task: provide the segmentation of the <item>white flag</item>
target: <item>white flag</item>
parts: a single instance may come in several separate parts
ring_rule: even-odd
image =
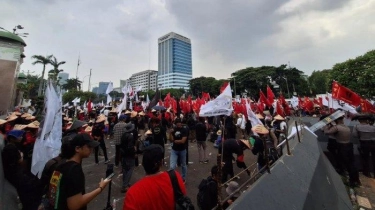
[[[108,94],[113,91],[113,84],[111,81],[108,86],[107,85],[106,94]]]
[[[47,161],[55,157],[57,157],[60,152],[61,145],[62,131],[62,122],[61,118],[62,114],[61,108],[62,106],[60,98],[55,89],[52,83],[52,81],[48,81],[47,88],[45,94],[45,117],[40,126],[39,136],[38,136],[34,145],[31,172],[41,178],[42,172]]]
[[[291,100],[291,104],[293,108],[297,108],[299,104],[299,101],[297,97],[293,96]]]
[[[229,116],[233,112],[232,101],[232,96],[230,84],[228,84],[226,88],[224,90],[218,97],[211,101],[201,106],[199,116],[205,117],[212,116],[226,115]]]
[[[260,121],[259,117],[258,119],[257,117],[251,109],[251,107],[247,99],[246,101],[246,107],[248,118],[249,119],[252,126],[253,127],[254,127],[259,124],[263,125],[264,124]]]
[[[150,102],[149,95],[147,94],[146,102],[147,106],[148,106]]]
[[[109,104],[112,100],[111,96],[108,94],[107,96],[107,100],[106,105],[110,105]]]

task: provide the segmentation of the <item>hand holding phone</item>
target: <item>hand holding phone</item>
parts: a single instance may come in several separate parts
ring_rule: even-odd
[[[109,180],[116,174],[113,173],[111,174],[105,178],[105,181]]]

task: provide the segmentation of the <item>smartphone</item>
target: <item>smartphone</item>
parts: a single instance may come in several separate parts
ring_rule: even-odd
[[[104,179],[108,180],[110,179],[116,174],[113,173],[111,174]]]

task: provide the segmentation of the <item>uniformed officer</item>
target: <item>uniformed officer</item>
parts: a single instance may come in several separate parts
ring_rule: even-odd
[[[335,136],[337,144],[337,156],[339,173],[344,172],[345,168],[349,174],[349,182],[352,187],[360,185],[359,176],[358,172],[354,165],[353,145],[350,141],[350,128],[344,124],[344,115],[335,120],[336,125],[330,125],[324,128],[324,133],[329,135],[332,134]]]
[[[375,169],[375,127],[369,124],[369,120],[370,121],[372,117],[368,115],[361,115],[356,117],[357,118],[360,124],[357,125],[353,127],[352,135],[353,137],[358,139],[360,143],[360,150],[361,160],[363,167],[363,174],[368,177],[371,177],[370,170],[370,154],[371,152],[373,168]]]

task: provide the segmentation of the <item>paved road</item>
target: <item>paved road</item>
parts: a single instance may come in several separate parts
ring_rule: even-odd
[[[196,204],[196,196],[198,192],[197,188],[201,180],[210,175],[211,166],[216,165],[217,149],[213,147],[213,142],[207,142],[207,151],[209,162],[208,164],[199,164],[198,155],[198,151],[196,143],[189,143],[189,161],[186,184],[187,192],[188,195],[192,200],[195,206]],[[84,160],[83,167],[86,178],[86,193],[98,187],[98,185],[100,178],[105,177],[106,166],[104,163],[104,157],[101,157],[99,166],[94,164],[94,155],[92,154],[90,158]],[[111,194],[111,203],[114,199],[118,200],[116,207],[118,209],[122,209],[125,194],[120,192],[122,181],[122,177],[119,173],[121,169],[115,169],[116,176],[113,179]],[[88,209],[97,210],[101,210],[106,206],[108,193],[108,188],[107,188],[89,204]],[[132,176],[131,183],[134,183],[145,175],[142,165],[135,168]],[[108,148],[108,154],[112,163],[114,163],[114,145],[112,140],[105,140]],[[249,150],[245,150],[245,160],[247,165],[254,163],[257,159]],[[240,180],[236,180],[241,184],[249,177],[246,173],[240,174]],[[169,146],[166,146],[166,160],[168,166],[169,164],[169,157],[170,153]],[[235,166],[234,166],[235,174],[241,171]],[[141,164],[142,157],[139,155],[139,161]],[[223,197],[226,197],[225,192],[223,188]],[[163,167],[163,170],[168,170],[168,167]],[[181,172],[181,168],[177,168],[177,171]]]

